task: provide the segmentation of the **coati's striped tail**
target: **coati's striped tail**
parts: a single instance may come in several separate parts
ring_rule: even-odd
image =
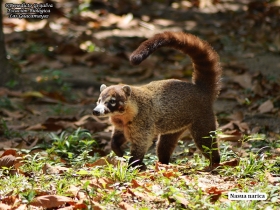
[[[156,50],[161,47],[170,47],[181,51],[190,56],[192,60],[194,68],[193,77],[193,83],[198,86],[204,91],[208,93],[213,101],[220,92],[220,79],[222,71],[219,62],[219,57],[215,50],[206,42],[195,36],[191,34],[180,32],[165,32],[163,33],[157,34],[151,38],[145,41],[134,51],[130,57],[131,64],[137,65],[141,63],[145,59]]]

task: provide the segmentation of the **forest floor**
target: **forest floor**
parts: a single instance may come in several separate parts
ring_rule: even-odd
[[[192,33],[209,42],[219,54],[223,71],[221,93],[214,106],[219,125],[221,144],[229,144],[239,157],[247,157],[249,151],[255,153],[265,146],[269,145],[272,159],[280,154],[279,142],[280,136],[280,14],[279,0],[272,3],[245,0],[233,1],[217,1],[216,5],[207,1],[176,1],[171,4],[159,1],[134,1],[120,0],[113,3],[105,1],[71,1],[57,0],[50,13],[50,18],[41,20],[27,19],[9,19],[5,6],[3,7],[5,40],[9,59],[20,80],[11,80],[0,88],[0,154],[9,148],[31,149],[38,144],[53,139],[67,131],[72,132],[80,127],[88,130],[98,143],[99,147],[96,151],[102,157],[110,152],[109,140],[112,128],[107,119],[98,119],[91,114],[99,94],[99,88],[102,83],[107,85],[121,83],[140,85],[156,80],[174,78],[191,82],[192,66],[190,59],[179,52],[169,49],[160,49],[139,66],[132,66],[129,62],[129,55],[141,42],[157,33],[165,31],[183,31]],[[185,132],[183,144],[190,144],[191,136]],[[190,208],[188,201],[175,198],[182,205]],[[223,194],[215,188],[210,188],[209,192],[214,189],[214,194]],[[156,165],[156,172],[161,167],[167,170],[164,166]],[[129,192],[141,200],[141,195]],[[132,204],[128,197],[122,201]],[[193,155],[194,147],[187,152]],[[146,189],[143,184],[133,183]],[[176,154],[181,154],[179,145]],[[176,176],[174,170],[170,176]],[[150,201],[159,202],[150,197]],[[280,184],[275,181],[273,185]]]

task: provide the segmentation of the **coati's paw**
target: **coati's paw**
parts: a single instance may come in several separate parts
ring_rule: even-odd
[[[137,168],[141,170],[139,171],[145,171],[147,168],[145,164],[141,161],[139,160],[135,160],[132,156],[129,161],[129,167],[137,167]]]
[[[124,152],[119,145],[118,145],[113,142],[111,144],[111,148],[117,156],[122,157],[123,157],[124,153]]]

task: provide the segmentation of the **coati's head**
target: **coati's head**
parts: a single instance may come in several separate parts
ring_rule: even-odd
[[[131,94],[131,90],[130,86],[126,85],[115,85],[107,87],[106,85],[102,84],[100,88],[100,93],[101,91],[99,98],[97,102],[97,106],[93,109],[93,115],[98,116],[105,116],[103,117],[123,114],[125,111],[127,102]]]

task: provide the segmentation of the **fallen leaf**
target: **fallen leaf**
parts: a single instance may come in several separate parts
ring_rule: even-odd
[[[40,91],[41,94],[49,98],[59,101],[66,102],[66,99],[62,93],[57,91],[48,92],[46,91]]]
[[[8,110],[4,109],[1,109],[0,111],[6,116],[7,116],[11,118],[19,120],[25,116],[25,114],[24,114],[20,111],[16,111],[12,112]]]
[[[73,209],[89,209],[87,208],[88,206],[86,204],[82,203],[77,203],[71,206],[73,206],[72,210]],[[93,205],[94,209],[93,207],[94,210],[98,210],[96,206]]]
[[[83,191],[85,190],[81,190],[81,188],[74,185],[70,185],[69,189],[67,191],[68,194],[72,194],[72,195],[80,200],[83,200],[87,198],[87,196],[85,192]]]
[[[47,128],[40,123],[38,124],[37,124],[30,126],[27,128],[25,129],[28,131],[39,131],[44,130]]]
[[[140,184],[137,180],[133,179],[131,182],[132,186],[130,187],[134,188],[141,187],[144,189],[146,190],[144,191],[150,192],[152,191],[148,189],[144,184]]]
[[[2,167],[6,167],[8,168],[13,166],[16,161],[16,157],[12,155],[7,155],[0,158],[0,168]]]
[[[135,208],[134,208],[129,204],[123,201],[119,203],[119,207],[122,209],[127,210],[135,210]]]
[[[236,130],[233,130],[232,134],[224,134],[226,133],[220,134],[218,135],[219,139],[223,141],[231,141],[236,142],[240,140],[242,136],[242,133]]]
[[[234,158],[234,159],[220,163],[220,166],[233,166],[231,167],[238,166],[239,165],[239,161],[241,161],[237,158]]]
[[[244,115],[243,112],[239,111],[235,111],[235,112],[230,115],[229,115],[228,119],[235,121],[242,121],[244,119]]]
[[[69,170],[69,168],[60,166],[52,166],[49,164],[45,164],[42,168],[44,174],[60,174]]]
[[[90,201],[91,207],[92,208],[94,209],[92,210],[103,210],[107,208],[105,208],[98,203],[98,202],[90,200],[92,201]]]
[[[0,210],[11,210],[12,208],[12,207],[3,203],[0,203]]]
[[[260,96],[263,96],[264,95],[264,91],[261,85],[258,81],[254,81],[253,84],[252,89],[254,93]]]
[[[238,75],[233,77],[233,81],[237,83],[242,87],[246,89],[251,89],[252,87],[252,75],[251,75],[247,73],[240,75]]]
[[[266,101],[259,106],[258,111],[263,114],[264,113],[271,112],[273,110],[274,106],[272,101],[270,100],[268,100]]]
[[[205,189],[205,192],[209,194],[210,195],[211,195],[210,201],[212,202],[216,202],[224,191],[217,188],[218,187],[213,186],[212,187]]]
[[[28,209],[27,206],[27,204],[21,204],[15,208],[17,209],[15,210],[24,210]],[[1,206],[0,208],[1,210]]]
[[[42,98],[45,96],[43,94],[37,91],[28,91],[30,92],[26,92],[22,94],[22,97],[25,98],[34,98],[32,97],[37,98]]]
[[[249,127],[247,123],[238,121],[234,120],[236,121],[232,121],[227,124],[220,127],[218,128],[223,131],[229,130],[232,130],[237,129],[242,132],[245,132],[249,130]]]
[[[114,184],[114,181],[108,178],[104,177],[102,178],[96,178],[89,180],[84,180],[84,182],[88,181],[90,182],[90,186],[93,186],[97,188],[110,189],[112,189],[112,184]]]
[[[6,197],[1,197],[1,203],[9,205],[14,206],[15,204],[20,202],[19,196],[4,196]]]
[[[163,164],[159,162],[156,162],[155,166],[155,170],[156,172],[161,171],[169,171],[178,172],[177,168],[173,167],[175,166]]]
[[[73,124],[79,127],[84,127],[84,128],[93,132],[97,132],[102,131],[107,127],[108,127],[108,124],[103,122],[100,122],[100,120],[96,121],[97,120],[90,115],[85,115],[87,116],[84,116],[76,122]]]
[[[127,191],[134,196],[135,196],[141,199],[149,202],[154,201],[158,201],[161,199],[157,197],[149,194],[148,193],[140,192],[136,190],[128,188]]]
[[[48,208],[56,208],[66,204],[67,203],[72,202],[74,201],[70,198],[65,196],[53,195],[46,195],[42,196],[39,196],[33,199],[29,204],[37,207]]]
[[[18,156],[17,155],[17,151],[13,149],[7,149],[9,150],[5,150],[3,154],[2,153],[1,157],[8,155]]]
[[[268,181],[272,184],[280,183],[280,177],[275,177],[270,174],[272,173],[266,172],[265,175]]]

